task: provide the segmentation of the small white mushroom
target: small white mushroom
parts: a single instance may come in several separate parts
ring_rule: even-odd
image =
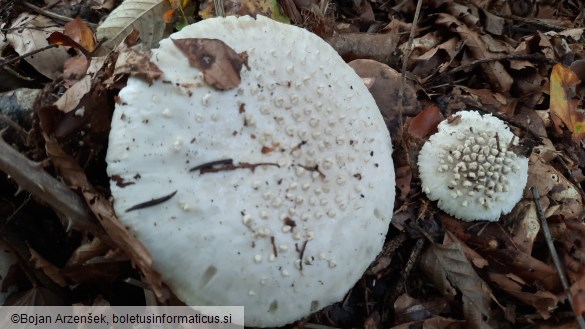
[[[454,123],[450,123],[446,120],[439,124],[437,133],[430,137],[419,153],[418,164],[423,190],[432,201],[437,200],[440,209],[462,220],[484,220],[497,221],[501,215],[509,213],[520,199],[527,181],[528,159],[506,150],[511,140],[517,146],[517,139],[504,122],[489,114],[481,115],[475,111],[463,111],[456,113],[460,118]],[[461,153],[465,154],[469,148],[473,153],[461,157],[460,162],[450,163],[451,156]]]

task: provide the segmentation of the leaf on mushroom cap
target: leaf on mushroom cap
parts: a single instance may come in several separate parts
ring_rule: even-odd
[[[419,152],[418,166],[423,189],[430,200],[438,200],[438,208],[462,220],[484,220],[497,221],[501,215],[509,213],[522,197],[522,193],[527,181],[528,159],[515,154],[511,149],[511,145],[518,145],[518,139],[503,122],[490,114],[482,115],[475,111],[460,111],[455,116],[440,123],[436,134],[432,135]]]
[[[246,326],[279,326],[289,323],[340,300],[359,278],[381,249],[392,215],[395,187],[390,136],[374,101],[361,80],[330,46],[316,36],[302,29],[259,16],[214,18],[187,27],[170,37],[174,40],[188,38],[220,39],[237,53],[247,52],[249,68],[241,69],[241,81],[236,88],[220,91],[206,83],[203,72],[190,66],[188,59],[170,39],[162,40],[160,49],[153,51],[152,60],[165,74],[151,85],[132,77],[121,93],[113,118],[107,159],[112,191],[118,216],[152,253],[155,267],[178,297],[190,305],[244,305]],[[147,202],[149,206],[126,212],[130,207]],[[149,202],[174,192],[172,197],[156,203]],[[129,184],[116,184],[121,179]]]

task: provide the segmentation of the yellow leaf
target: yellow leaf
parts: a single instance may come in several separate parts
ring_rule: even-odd
[[[562,132],[562,125],[566,126],[568,130],[572,133],[573,140],[578,141],[585,137],[585,113],[577,108],[578,101],[575,97],[575,87],[580,81],[575,73],[569,68],[560,64],[556,64],[553,68],[550,80],[550,106],[551,118],[558,133]]]

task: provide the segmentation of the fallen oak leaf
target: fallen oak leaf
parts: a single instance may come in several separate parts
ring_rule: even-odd
[[[550,106],[551,118],[554,124],[555,129],[558,133],[562,132],[561,127],[563,123],[571,133],[574,141],[579,141],[585,137],[585,113],[577,108],[578,104],[578,100],[574,96],[576,95],[575,88],[580,81],[576,74],[569,68],[561,64],[556,64],[551,72],[550,85]]]
[[[425,253],[421,255],[419,266],[443,295],[449,299],[453,299],[457,295],[461,295],[463,302],[463,312],[470,328],[487,328],[492,315],[491,304],[492,293],[489,287],[479,276],[474,269],[462,250],[462,242],[454,243],[455,239],[451,239],[442,245],[438,244],[432,244]],[[447,231],[445,235],[451,235]]]
[[[47,43],[55,45],[71,47],[80,51],[88,58],[91,56],[89,51],[87,50],[81,45],[68,36],[61,32],[56,31],[51,33],[51,35],[47,39]]]
[[[77,18],[65,24],[63,33],[85,49],[86,50],[91,53],[95,49],[96,45],[96,39],[95,35],[91,29],[81,19]]]
[[[189,38],[185,39],[173,39],[174,44],[186,55],[191,66],[196,68],[202,71],[206,83],[220,90],[229,90],[235,88],[240,84],[241,80],[240,72],[244,64],[247,68],[247,60],[248,56],[246,52],[237,53],[221,40],[200,38]]]

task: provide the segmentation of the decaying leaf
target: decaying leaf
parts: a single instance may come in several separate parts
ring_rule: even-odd
[[[97,29],[97,33],[98,40],[107,39],[96,51],[96,55],[102,56],[107,54],[119,44],[134,30],[139,31],[142,43],[146,48],[151,48],[155,47],[165,34],[166,24],[164,21],[164,13],[171,8],[166,0],[126,0],[112,12],[102,24]]]
[[[453,298],[460,293],[462,297],[463,303],[464,314],[470,328],[488,328],[492,312],[490,308],[492,294],[489,287],[476,273],[463,252],[459,243],[451,243],[453,244],[443,245],[434,244],[421,256],[420,263],[421,268],[443,295]]]
[[[573,284],[570,289],[573,300],[574,309],[575,313],[580,315],[585,316],[585,274],[580,279]]]
[[[496,40],[485,34],[481,34],[477,31],[471,29],[467,25],[451,15],[440,13],[437,17],[436,23],[444,25],[448,27],[453,31],[459,34],[462,39],[466,42],[466,46],[476,59],[492,58],[497,56],[496,53],[502,50],[503,45]],[[484,73],[488,80],[498,92],[509,92],[514,80],[499,61],[493,61],[481,65]]]
[[[437,106],[429,106],[409,121],[408,129],[408,133],[412,136],[421,139],[431,135],[437,131],[437,127],[440,122],[445,119]]]
[[[544,319],[548,319],[550,316],[550,312],[557,306],[558,300],[557,296],[547,291],[542,291],[530,292],[530,287],[519,277],[512,274],[488,273],[490,280],[497,284],[499,288],[505,291],[509,294],[517,298],[528,305],[533,306]]]
[[[140,51],[130,48],[128,48],[120,52],[117,58],[115,68],[111,78],[106,81],[106,85],[113,85],[122,80],[129,75],[137,77],[147,82],[151,85],[153,81],[161,77],[164,73],[150,60],[151,56],[151,51]]]
[[[160,274],[152,268],[152,259],[148,251],[141,242],[124,227],[118,219],[111,203],[102,193],[98,192],[88,180],[83,170],[73,158],[64,152],[62,148],[54,138],[44,135],[47,154],[63,178],[70,187],[81,191],[88,205],[112,240],[117,244],[118,248],[125,251],[133,263],[140,268],[146,279],[159,299],[163,300],[168,298],[168,292],[163,288]]]
[[[551,118],[558,133],[561,133],[561,123],[565,125],[572,134],[573,140],[579,141],[585,137],[585,114],[582,110],[578,109],[578,101],[575,97],[575,88],[579,81],[578,77],[570,68],[566,67],[561,64],[557,64],[553,68],[550,79],[550,104]]]
[[[71,47],[77,49],[82,52],[82,53],[88,57],[90,55],[88,51],[82,46],[68,36],[60,32],[57,31],[52,33],[51,34],[47,39],[48,42],[53,45],[57,45]]]
[[[68,284],[67,283],[61,273],[60,269],[55,265],[48,261],[34,250],[34,249],[29,247],[29,252],[30,250],[31,257],[30,261],[33,263],[34,267],[42,271],[46,275],[54,282],[58,284],[59,286],[64,287]]]
[[[91,76],[87,75],[72,86],[55,102],[55,106],[65,113],[68,113],[73,110],[77,108],[82,98],[91,90],[92,82]]]
[[[62,29],[45,16],[36,16],[23,13],[14,21],[6,35],[8,42],[16,51],[20,56],[42,48],[49,45],[47,39],[52,32]],[[62,73],[64,63],[69,57],[65,48],[51,48],[24,59],[29,63],[39,72],[50,79],[58,78]]]
[[[530,156],[529,163],[527,188],[525,191],[525,197],[530,197],[529,188],[534,186],[538,188],[541,195],[552,199],[556,203],[562,205],[553,214],[560,215],[567,219],[582,218],[584,213],[583,206],[583,201],[577,188],[560,172],[550,164],[544,163],[541,157],[536,154]]]
[[[240,72],[243,65],[247,65],[247,53],[245,52],[238,54],[231,48],[222,41],[217,39],[190,38],[188,39],[173,39],[174,44],[188,57],[190,65],[197,68],[203,72],[205,82],[214,87],[220,90],[228,90],[237,87],[241,81]]]
[[[96,45],[96,41],[95,36],[92,30],[81,20],[81,19],[77,18],[65,24],[63,33],[68,36],[74,41],[85,49],[89,52],[93,52]]]

